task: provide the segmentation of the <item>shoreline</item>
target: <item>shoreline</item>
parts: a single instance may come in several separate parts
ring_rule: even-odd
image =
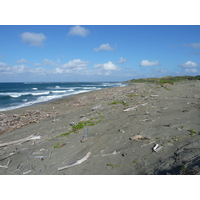
[[[54,101],[64,98],[68,98],[68,97],[84,93],[86,93],[98,90],[107,89],[105,88],[97,88],[93,90],[85,90],[77,91],[74,95],[73,93],[64,95],[61,97],[56,97],[55,95],[55,98],[48,100],[43,101],[34,103],[30,101],[31,102],[27,102],[31,104],[29,105],[25,105],[21,104],[17,106],[11,106],[6,108],[2,108],[2,110],[0,110],[0,112],[4,112],[12,110],[14,110],[26,107],[30,107],[41,104],[46,103],[53,101]],[[114,84],[112,83],[118,84],[122,84],[121,86],[107,87],[108,88],[121,87],[129,85],[127,83],[115,82],[109,82],[109,84]],[[100,82],[93,82],[96,83],[102,83]],[[106,84],[108,83],[105,82],[101,82]],[[50,91],[48,92],[52,93],[54,92]],[[56,81],[55,83],[57,83]],[[87,83],[86,81],[85,83]]]
[[[200,151],[198,147],[200,139],[200,127],[199,120],[200,97],[199,93],[200,85],[200,81],[187,81],[163,86],[152,83],[136,83],[121,87],[106,88],[87,92],[74,95],[31,106],[0,112],[1,123],[5,122],[5,118],[1,114],[8,116],[7,121],[16,126],[25,121],[28,124],[22,124],[21,128],[16,129],[0,134],[0,145],[4,143],[17,142],[14,144],[0,147],[0,165],[5,167],[0,167],[0,174],[42,174],[67,174],[71,175],[80,174],[93,174],[97,175],[126,174],[132,175],[141,174],[175,174],[198,173],[200,168],[200,159],[198,155]],[[24,143],[16,143],[31,136],[40,136],[40,139],[31,140]],[[78,160],[79,165],[62,168]],[[185,166],[185,171],[181,170]],[[177,161],[178,156],[181,158]]]

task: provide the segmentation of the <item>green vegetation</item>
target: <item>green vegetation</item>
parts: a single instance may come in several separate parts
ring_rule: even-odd
[[[90,118],[90,120],[86,121],[81,121],[75,125],[72,126],[72,130],[66,133],[64,133],[60,135],[56,136],[56,138],[58,137],[65,136],[69,136],[71,132],[72,134],[72,132],[76,133],[81,129],[82,129],[86,126],[93,126],[102,121],[104,117],[104,115],[101,115],[100,119],[96,121],[92,121],[94,120],[94,118]],[[98,113],[99,115],[101,114],[99,113]]]
[[[119,165],[107,164],[107,166],[109,166],[113,168],[116,167],[121,167]]]
[[[195,136],[196,134],[198,132],[192,129],[187,130],[191,133],[188,135]]]
[[[178,142],[179,140],[176,136],[172,138],[174,142]]]
[[[71,132],[66,132],[68,133],[64,133],[58,136],[56,136],[56,138],[62,136],[69,136]]]
[[[138,97],[142,95],[137,94],[131,94],[129,95],[125,95],[128,97]]]
[[[170,76],[159,78],[154,78],[138,79],[133,79],[129,81],[125,82],[128,83],[148,83],[148,82],[152,83],[156,83],[162,85],[167,83],[168,84],[174,84],[176,82],[191,80],[200,80],[200,75],[196,76],[176,76],[174,77]]]
[[[60,144],[61,146],[62,141],[60,141],[52,148],[59,148]]]
[[[72,126],[72,132],[77,132],[79,130],[84,128],[84,123],[86,122],[81,121],[77,124]]]
[[[125,106],[127,106],[129,105],[125,102],[118,100],[115,101],[108,104],[109,105],[122,104]]]
[[[192,168],[187,165],[189,164],[186,164],[182,166],[180,170],[180,175],[194,175],[199,171],[194,167]]]

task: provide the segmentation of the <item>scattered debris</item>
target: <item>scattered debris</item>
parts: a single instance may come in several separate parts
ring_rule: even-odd
[[[157,97],[159,95],[149,95],[152,97]]]
[[[11,160],[9,159],[6,165],[2,166],[4,165],[0,165],[1,168],[8,168],[8,167],[11,162]]]
[[[145,136],[140,135],[136,135],[128,139],[133,140],[143,140],[147,139],[148,141],[149,138]]]
[[[101,107],[102,107],[102,105],[98,105],[94,107],[93,106],[92,111],[98,110],[97,109]]]
[[[156,152],[157,152],[163,148],[163,146],[159,146],[157,143],[153,148],[153,151]]]
[[[54,118],[59,114],[56,112],[47,112],[40,110],[26,110],[28,111],[20,115],[14,114],[12,116],[8,116],[2,113],[0,113],[1,122],[0,125],[0,134],[6,133],[11,131],[28,125],[32,123],[37,123],[40,121],[45,119],[54,117]]]
[[[85,156],[81,159],[67,165],[63,167],[58,168],[58,171],[60,171],[74,166],[80,164],[88,159],[91,154],[91,152],[89,152],[85,155],[87,156]]]

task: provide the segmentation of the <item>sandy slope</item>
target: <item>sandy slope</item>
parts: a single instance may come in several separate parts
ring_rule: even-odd
[[[152,84],[135,84],[124,87],[106,89],[85,93],[30,107],[4,112],[7,116],[24,113],[28,110],[37,110],[47,112],[58,112],[57,118],[47,118],[36,123],[31,123],[27,126],[0,135],[0,144],[25,138],[31,135],[41,136],[42,138],[21,143],[0,147],[0,174],[36,174],[40,175],[47,174],[96,174],[100,175],[117,174],[121,175],[126,174],[190,174],[194,174],[198,172],[200,168],[200,92],[200,81],[190,81],[163,86]],[[82,121],[87,121],[91,126],[80,130],[75,133],[71,132],[68,136],[55,137],[72,130],[72,125]],[[75,161],[79,161],[77,165],[59,171],[58,169],[72,163],[76,165]],[[158,152],[154,152],[153,147],[157,144],[162,147]],[[84,134],[88,134],[86,140],[82,142]],[[133,136],[139,137],[143,139],[135,140]],[[93,109],[96,105],[98,109]],[[125,110],[131,108],[128,112]],[[58,148],[54,148],[57,144]],[[91,151],[91,155],[87,154]],[[83,158],[88,155],[86,159]]]

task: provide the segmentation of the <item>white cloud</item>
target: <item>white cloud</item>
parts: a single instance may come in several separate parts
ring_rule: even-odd
[[[122,57],[120,57],[120,60],[116,62],[119,63],[123,63],[127,62],[127,59],[126,59]]]
[[[16,63],[24,63],[28,62],[28,61],[22,58],[22,59],[16,61]]]
[[[188,68],[197,67],[197,63],[190,61],[188,61],[186,62],[179,66],[182,66],[180,67]]]
[[[2,74],[6,74],[4,75],[9,74],[19,74],[24,73],[28,71],[28,68],[24,65],[15,65],[11,67],[6,64],[7,63],[1,63],[0,61],[0,73]]]
[[[35,63],[34,66],[41,66],[41,64],[39,63]]]
[[[192,73],[197,73],[199,71],[195,68],[188,68],[190,69],[185,69],[185,72]]]
[[[94,51],[98,51],[96,52],[101,51],[112,51],[115,49],[113,48],[109,45],[109,43],[105,44],[100,45],[100,47],[96,48],[94,48]]]
[[[116,71],[120,70],[120,67],[119,67],[111,62],[110,60],[109,62],[101,64],[97,64],[93,66],[96,68],[97,68],[101,70],[108,71]]]
[[[24,65],[16,65],[12,67],[13,74],[14,73],[23,73],[28,71],[28,68]]]
[[[44,59],[43,62],[44,65],[55,65],[57,64],[52,61],[53,60],[45,59]]]
[[[46,36],[44,34],[40,33],[35,33],[25,32],[21,34],[21,38],[23,42],[27,42],[30,46],[44,46],[43,42],[46,38]]]
[[[200,48],[200,43],[193,43],[190,45],[194,48]]]
[[[7,64],[2,62],[0,62],[0,69],[5,67],[6,65],[7,67]]]
[[[75,60],[70,61],[67,63],[63,65],[62,66],[55,69],[55,73],[71,73],[76,71],[85,70],[88,63],[89,63],[88,61],[84,61],[79,59],[75,59]]]
[[[140,64],[140,66],[143,66],[141,67],[146,66],[153,66],[160,65],[160,63],[156,60],[154,61],[142,60]]]
[[[1,62],[0,63],[0,75],[7,74],[11,74],[12,72],[10,67],[6,65],[8,64]]]
[[[90,32],[89,30],[85,28],[78,25],[76,26],[74,26],[70,28],[68,35],[75,35],[84,37],[88,35]]]

